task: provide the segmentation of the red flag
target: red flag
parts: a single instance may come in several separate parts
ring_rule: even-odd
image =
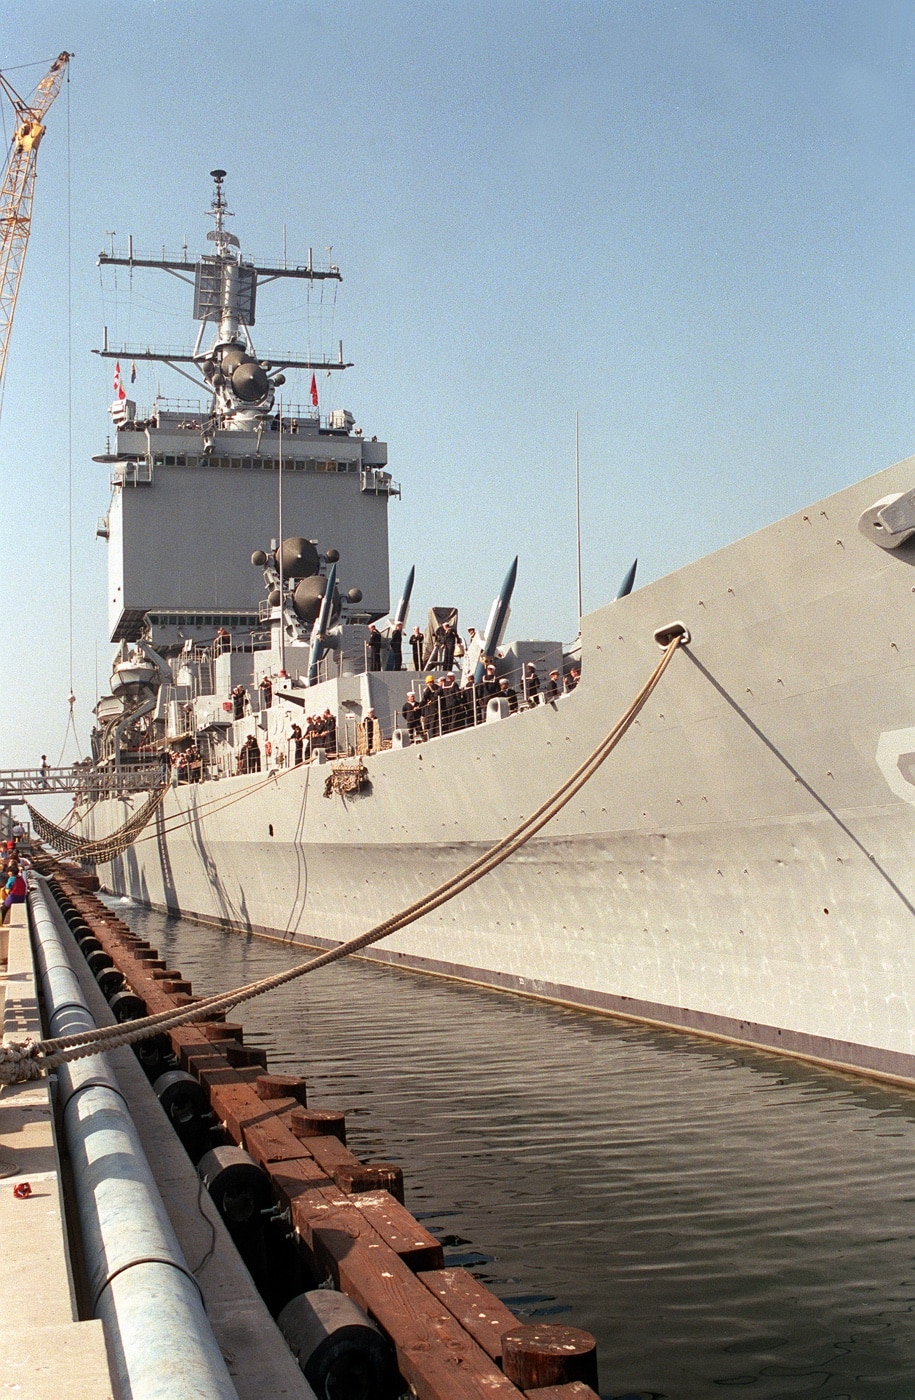
[[[315,375],[313,373],[311,383],[311,401],[313,406],[318,406],[319,401],[318,392]]]
[[[122,401],[126,399],[126,391],[123,386],[121,378],[121,371],[119,362],[116,363],[114,374],[113,386],[116,399]]]

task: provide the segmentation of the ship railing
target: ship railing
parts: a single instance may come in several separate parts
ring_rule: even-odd
[[[153,466],[152,461],[145,457],[139,460],[120,463],[111,474],[110,483],[112,487],[122,484],[130,485],[145,484],[151,484],[153,477]]]
[[[381,468],[371,467],[362,467],[360,473],[360,489],[362,493],[400,498],[401,493],[400,485],[392,480],[390,473]]]

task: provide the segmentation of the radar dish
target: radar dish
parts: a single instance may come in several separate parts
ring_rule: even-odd
[[[297,578],[302,579],[318,574],[320,563],[315,545],[310,541],[301,537],[289,537],[283,541],[281,548],[278,552],[277,563],[285,579]]]

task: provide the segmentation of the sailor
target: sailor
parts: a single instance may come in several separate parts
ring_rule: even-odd
[[[441,678],[438,684],[438,701],[440,709],[442,733],[450,733],[459,727],[458,718],[460,702],[460,693],[454,671],[448,671]]]
[[[494,663],[484,659],[484,671],[481,680],[475,684],[474,690],[478,724],[485,721],[488,701],[498,692],[498,679],[496,675]]]
[[[529,662],[524,665],[522,672],[522,691],[526,704],[530,707],[537,704],[541,686],[534,662]]]
[[[417,625],[414,629],[410,637],[410,643],[413,659],[413,668],[418,671],[422,669],[423,654],[424,648],[424,637],[421,630]]]
[[[262,708],[267,709],[272,708],[273,689],[271,680],[269,676],[265,676],[261,679],[259,687]]]
[[[559,671],[556,669],[550,671],[549,678],[546,689],[546,699],[548,703],[556,700],[561,692],[559,680]]]
[[[369,634],[367,644],[369,652],[369,671],[376,672],[381,670],[381,659],[382,639],[380,634],[374,624],[369,624]]]
[[[374,709],[369,709],[366,713],[363,720],[365,739],[366,752],[370,754],[376,751],[379,730],[377,718]]]
[[[233,707],[233,718],[237,719],[243,717],[245,712],[247,697],[246,687],[238,683],[231,691],[231,696]]]
[[[443,670],[450,672],[453,668],[454,664],[455,650],[458,640],[456,632],[452,623],[447,622],[441,630],[442,634],[440,644],[440,663]]]
[[[419,702],[422,708],[423,716],[423,727],[428,738],[435,737],[440,734],[440,713],[439,698],[435,678],[432,674],[428,674],[425,679],[425,685]]]
[[[402,670],[403,623],[395,621],[389,635],[389,654],[386,669],[396,671]]]
[[[580,671],[578,667],[572,667],[565,678],[564,687],[565,692],[569,693],[575,689],[580,679]]]
[[[301,764],[303,756],[303,750],[304,742],[302,730],[298,723],[293,723],[290,732],[290,738],[293,744],[294,760],[295,765]]]
[[[507,678],[503,677],[498,681],[498,695],[508,701],[509,709],[510,714],[514,714],[518,712],[519,705],[517,692],[514,688],[510,686]]]
[[[407,726],[409,737],[413,743],[426,737],[423,731],[423,711],[412,692],[407,695],[406,701],[402,709],[402,714]]]

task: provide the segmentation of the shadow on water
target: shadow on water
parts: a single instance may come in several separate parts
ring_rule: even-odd
[[[768,1400],[805,1396],[826,1400],[898,1400],[915,1392],[915,1230],[912,1219],[915,1094],[761,1053],[352,960],[323,970],[244,1008],[247,1040],[268,1048],[272,1070],[305,1073],[311,1104],[345,1109],[349,1144],[363,1158],[393,1160],[404,1166],[408,1207],[442,1238],[448,1264],[468,1267],[524,1319],[564,1320],[592,1331],[598,1339],[602,1395],[701,1400],[720,1394]],[[289,965],[296,950],[135,909],[121,912],[203,991],[225,989]]]

